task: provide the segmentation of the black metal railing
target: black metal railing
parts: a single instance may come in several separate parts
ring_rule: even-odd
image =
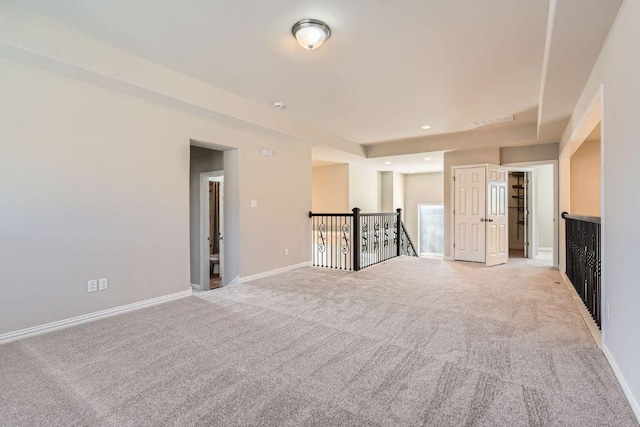
[[[337,269],[358,271],[362,269],[401,255],[418,256],[401,219],[401,208],[394,213],[360,213],[360,208],[354,208],[351,213],[317,213],[309,212],[309,216],[312,220],[313,244],[313,265],[317,266]]]
[[[563,212],[562,217],[566,222],[565,226],[566,234],[566,274],[598,326],[601,327],[601,249],[600,245],[601,239],[601,217],[594,217],[573,215]]]
[[[401,223],[402,229],[400,248],[400,254],[408,256],[419,257],[416,250],[403,223]]]

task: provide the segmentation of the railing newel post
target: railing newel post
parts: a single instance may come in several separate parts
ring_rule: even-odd
[[[396,244],[396,256],[400,256],[401,254],[401,240],[402,226],[401,215],[402,209],[397,207],[396,212],[396,237],[397,235]]]
[[[353,243],[352,247],[353,257],[353,271],[360,271],[360,257],[361,253],[360,248],[361,247],[360,240],[360,209],[356,207],[352,209],[353,215]]]

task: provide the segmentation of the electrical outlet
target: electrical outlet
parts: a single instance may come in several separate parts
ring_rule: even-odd
[[[610,311],[609,304],[607,301],[606,306],[606,310],[607,320],[610,319]]]
[[[251,200],[250,204],[251,208],[256,208],[258,205],[258,201],[256,200]]]
[[[285,252],[284,250],[285,255],[289,255],[289,249],[287,248],[285,248]]]
[[[93,280],[89,280],[87,286],[87,292],[91,293],[92,292],[96,292],[98,289],[98,281],[94,279]]]
[[[108,279],[106,278],[100,278],[98,282],[98,290],[100,290],[100,291],[108,289]]]

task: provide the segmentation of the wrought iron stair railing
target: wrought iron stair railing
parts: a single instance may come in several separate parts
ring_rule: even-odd
[[[573,215],[563,212],[562,217],[566,222],[565,226],[566,246],[566,274],[598,326],[601,328],[601,217],[594,217]]]
[[[309,212],[309,216],[312,220],[313,239],[313,257],[312,261],[314,266],[353,271],[358,271],[362,269],[401,255],[412,256],[417,256],[417,252],[401,220],[401,208],[394,213],[360,213],[360,208],[354,208],[351,213],[317,213]]]

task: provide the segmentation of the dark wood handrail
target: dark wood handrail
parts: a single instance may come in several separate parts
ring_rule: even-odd
[[[336,217],[342,217],[346,216],[351,217],[353,216],[353,213],[313,213],[311,210],[309,213],[309,218],[311,218],[315,216]]]
[[[601,222],[601,217],[591,216],[578,215],[570,214],[566,212],[564,212],[560,215],[564,219],[569,219],[582,221],[587,222],[600,224]]]

